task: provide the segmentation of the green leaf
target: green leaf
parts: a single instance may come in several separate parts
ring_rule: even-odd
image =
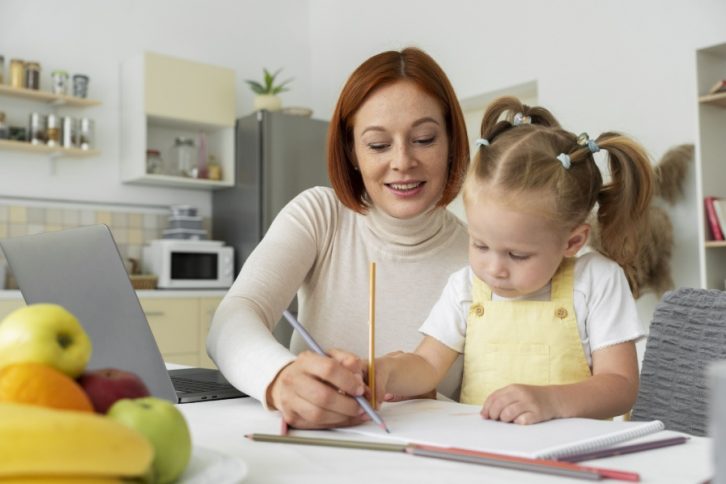
[[[282,70],[281,68],[271,73],[267,68],[263,68],[263,82],[261,83],[256,81],[248,80],[244,81],[249,84],[251,89],[257,94],[276,94],[290,90],[287,86],[294,78],[290,78],[276,85],[275,80]]]

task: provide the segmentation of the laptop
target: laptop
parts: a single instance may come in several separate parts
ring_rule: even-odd
[[[97,369],[111,367],[133,372],[142,378],[152,395],[177,403],[184,403],[246,396],[226,381],[217,369],[191,368],[167,370],[135,291],[132,287],[119,252],[109,228],[104,225],[93,225],[65,230],[0,240],[0,244],[26,303],[55,303],[63,306],[77,317],[92,341],[93,349],[88,369]]]

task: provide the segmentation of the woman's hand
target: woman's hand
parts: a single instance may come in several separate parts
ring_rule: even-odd
[[[327,356],[322,356],[309,351],[301,353],[292,363],[282,369],[268,389],[267,396],[268,406],[280,411],[285,422],[292,427],[304,429],[338,427],[355,425],[369,419],[352,396],[363,395],[366,389],[363,380],[363,364],[358,357],[350,353],[338,350],[330,350]]]

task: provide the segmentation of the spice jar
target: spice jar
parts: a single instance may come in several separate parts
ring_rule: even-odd
[[[37,145],[46,143],[46,116],[36,112],[34,112],[29,115],[29,123],[27,136],[30,143]]]
[[[222,180],[222,174],[221,165],[217,161],[215,155],[210,155],[208,161],[208,178],[211,180]]]
[[[81,98],[86,98],[88,89],[89,78],[87,75],[79,74],[75,74],[73,77],[73,96]]]
[[[0,55],[0,84],[4,84],[4,73],[5,61],[4,56]]]
[[[53,94],[62,95],[67,95],[68,91],[69,77],[67,72],[62,70],[56,70],[51,73],[52,85],[52,90]]]
[[[151,149],[147,149],[146,154],[146,172],[149,174],[161,174],[163,171],[163,162],[159,150]]]
[[[68,116],[63,116],[60,121],[60,145],[65,148],[71,148],[77,146],[77,120]]]
[[[6,116],[4,112],[0,111],[0,139],[8,139],[9,137],[9,129],[6,123]]]
[[[95,145],[94,132],[94,123],[92,119],[86,118],[81,118],[80,122],[79,139],[79,148],[86,150],[90,149]]]
[[[40,74],[41,68],[39,63],[35,62],[28,62],[25,66],[25,87],[29,89],[39,90],[40,86]]]
[[[11,59],[9,66],[9,86],[16,88],[20,88],[24,87],[24,61],[20,59]]]
[[[54,114],[49,114],[47,117],[47,122],[46,137],[48,146],[57,146],[60,142],[60,129],[58,116]]]
[[[176,164],[176,168],[181,176],[192,177],[197,166],[196,163],[197,152],[192,138],[177,137],[172,148],[172,162]]]

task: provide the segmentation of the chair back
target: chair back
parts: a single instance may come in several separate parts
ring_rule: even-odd
[[[656,307],[650,329],[643,360],[638,397],[631,416],[631,420],[662,420],[668,430],[680,431],[699,436],[706,435],[708,426],[708,400],[709,392],[706,369],[712,361],[726,359],[726,292],[710,289],[683,288],[666,293]]]

